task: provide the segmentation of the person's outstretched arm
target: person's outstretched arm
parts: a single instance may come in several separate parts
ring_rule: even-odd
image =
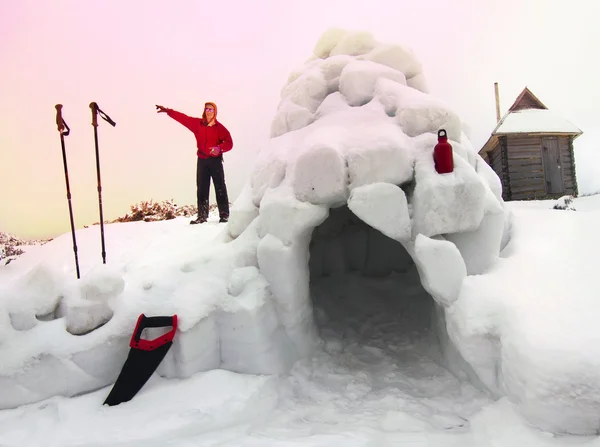
[[[169,108],[166,108],[162,106],[156,105],[157,109],[157,113],[167,113],[167,115],[184,126],[189,130],[193,132],[198,125],[200,119],[188,116],[187,115]]]

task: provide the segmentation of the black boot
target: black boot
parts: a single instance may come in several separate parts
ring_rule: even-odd
[[[207,219],[203,217],[198,216],[197,219],[190,221],[190,224],[201,224],[207,222]]]

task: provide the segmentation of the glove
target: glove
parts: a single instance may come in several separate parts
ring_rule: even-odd
[[[221,153],[221,149],[219,146],[216,146],[209,148],[209,154],[213,157],[218,157]]]

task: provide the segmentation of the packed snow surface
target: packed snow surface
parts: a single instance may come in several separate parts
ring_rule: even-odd
[[[281,377],[243,374],[220,370],[197,373],[186,379],[163,379],[156,373],[132,401],[115,407],[101,406],[111,387],[73,398],[53,397],[37,403],[0,411],[0,446],[164,446],[269,446],[392,445],[478,447],[482,446],[509,447],[520,445],[531,447],[600,446],[600,437],[557,436],[532,428],[509,398],[494,400],[467,381],[455,377],[440,365],[440,353],[431,339],[430,323],[426,316],[434,304],[421,288],[413,269],[404,272],[381,278],[366,278],[362,275],[344,274],[341,288],[334,278],[322,277],[316,285],[315,303],[319,332],[323,338],[321,346],[313,355],[296,364],[290,374]],[[576,199],[575,204],[586,210],[577,212],[550,210],[556,201],[510,203],[515,219],[514,232],[523,234],[514,238],[501,259],[509,266],[516,250],[520,253],[513,273],[503,269],[496,274],[473,277],[501,288],[505,292],[527,283],[532,271],[548,295],[546,302],[561,297],[551,289],[558,282],[551,272],[531,270],[547,240],[526,237],[551,220],[574,226],[579,218],[600,218],[600,196]],[[207,246],[217,244],[214,238],[222,230],[218,224],[209,223],[199,229],[184,219],[166,222],[107,225],[107,235],[122,242],[122,258],[134,257],[136,239],[127,227],[135,227],[137,236],[145,235],[160,240],[169,234],[168,227],[175,233],[189,230]],[[576,240],[593,242],[594,229],[581,227],[580,232],[571,234],[567,244],[558,242],[547,255],[548,260],[590,255]],[[577,292],[586,285],[590,272],[582,268],[591,261],[589,257],[581,260],[569,270],[569,283]],[[89,266],[102,263],[93,249],[101,247],[95,237],[81,244],[82,261]],[[9,265],[25,268],[45,257],[43,249],[22,256]],[[70,244],[67,238],[45,254],[69,255]],[[574,319],[593,312],[593,306],[581,313],[567,303],[561,308]],[[553,331],[540,332],[550,340],[556,339]],[[364,292],[374,296],[374,300],[359,299]],[[8,275],[7,266],[0,269],[3,280]],[[338,306],[339,299],[347,300],[348,306]],[[393,291],[404,290],[402,299]],[[378,289],[385,293],[373,294]]]

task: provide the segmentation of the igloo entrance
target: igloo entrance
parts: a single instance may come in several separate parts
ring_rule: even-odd
[[[432,315],[435,303],[422,286],[416,266],[403,245],[366,224],[350,211],[347,206],[330,210],[330,215],[322,224],[314,229],[311,240],[309,265],[311,298],[319,333],[325,343],[325,347],[342,350],[352,345],[373,348],[388,357],[423,355],[438,357],[439,351],[436,334],[431,330],[433,326]]]

